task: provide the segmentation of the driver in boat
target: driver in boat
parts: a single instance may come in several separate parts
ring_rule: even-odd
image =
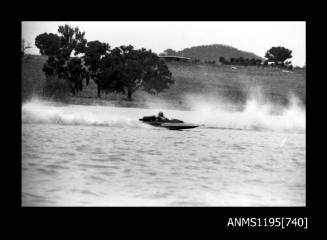
[[[159,122],[168,121],[169,119],[164,116],[163,112],[159,112],[157,118],[155,119]]]

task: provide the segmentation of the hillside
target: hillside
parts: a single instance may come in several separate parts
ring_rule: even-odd
[[[240,50],[236,48],[229,46],[218,44],[213,44],[211,45],[207,45],[191,47],[192,48],[186,48],[180,51],[170,51],[169,50],[168,55],[174,55],[186,57],[193,59],[199,59],[203,61],[207,60],[219,62],[219,58],[222,57],[229,60],[231,58],[238,58],[240,57],[252,59],[252,58],[256,58],[263,59],[253,53],[252,53]]]
[[[96,85],[92,80],[89,86],[84,86],[83,92],[79,92],[76,97],[71,97],[70,102],[74,104],[110,104],[122,106],[147,107],[149,102],[154,103],[164,102],[169,106],[181,108],[189,108],[184,96],[200,96],[208,98],[221,99],[240,105],[244,104],[246,100],[259,91],[264,95],[264,100],[282,104],[287,104],[289,100],[289,94],[291,93],[299,97],[305,105],[306,99],[306,74],[304,70],[296,70],[292,72],[285,72],[279,69],[257,67],[253,66],[249,67],[239,67],[233,70],[231,67],[222,65],[212,65],[189,63],[167,63],[176,83],[166,92],[161,93],[157,96],[151,95],[142,91],[138,91],[133,95],[134,101],[130,102],[126,101],[126,96],[118,94],[113,94],[103,95],[101,99],[96,98]],[[46,59],[45,57],[37,56],[29,56],[23,61],[22,68],[22,102],[33,95],[42,95],[42,89],[45,81],[45,77],[42,71],[42,67]]]

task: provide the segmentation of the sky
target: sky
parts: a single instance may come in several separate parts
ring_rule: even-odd
[[[244,51],[252,52],[259,56],[264,57],[267,50],[274,46],[282,46],[292,50],[293,56],[291,60],[294,66],[303,66],[306,62],[306,24],[304,21],[276,22],[258,21],[250,22],[240,21],[229,22],[215,21],[185,22],[181,21],[177,22],[169,21],[145,21],[141,22],[131,21],[119,22],[115,21],[107,22],[57,22],[53,21],[51,22],[22,22],[22,37],[27,43],[31,43],[32,48],[28,49],[25,53],[35,54],[39,54],[39,51],[34,44],[36,36],[45,32],[50,33],[57,33],[58,26],[66,24],[76,27],[85,32],[85,38],[89,41],[97,40],[108,43],[113,48],[118,46],[131,44],[136,48],[143,48],[150,49],[158,54],[169,48],[177,51],[194,46],[213,44],[222,44],[231,46]]]

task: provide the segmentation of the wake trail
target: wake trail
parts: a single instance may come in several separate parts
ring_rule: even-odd
[[[44,101],[39,99],[34,99],[22,105],[22,123],[56,124],[65,125],[79,125],[102,126],[143,126],[139,122],[137,118],[133,118],[121,112],[115,107],[98,106],[94,105],[90,106],[80,105],[57,105],[56,103]]]

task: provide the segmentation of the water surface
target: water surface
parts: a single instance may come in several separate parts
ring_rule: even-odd
[[[23,104],[22,113],[22,206],[183,206],[305,206],[305,127],[298,122],[282,127],[273,122],[274,116],[248,121],[238,126],[231,127],[236,113],[230,113],[230,121],[223,122],[204,121],[204,116],[197,113],[172,110],[165,111],[166,115],[205,125],[198,128],[181,131],[175,131],[149,126],[139,122],[136,118],[156,113],[156,109],[119,108],[92,106],[60,106],[43,103]]]

